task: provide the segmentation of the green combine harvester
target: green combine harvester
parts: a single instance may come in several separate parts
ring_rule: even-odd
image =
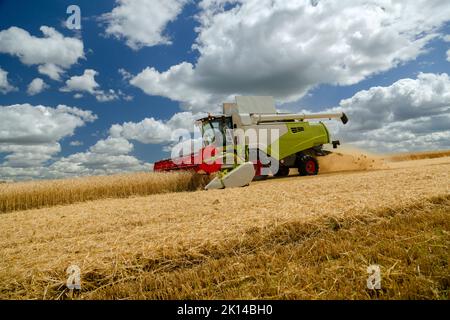
[[[324,123],[319,121],[310,122],[306,120],[340,119],[344,125],[349,121],[345,113],[321,114],[291,114],[277,113],[273,97],[262,97],[238,96],[235,103],[223,103],[223,114],[214,115],[198,120],[197,125],[201,128],[203,147],[199,152],[160,161],[154,164],[154,171],[163,172],[181,170],[192,170],[200,174],[213,174],[217,176],[206,186],[206,190],[246,186],[253,180],[263,179],[270,175],[278,177],[288,176],[291,168],[297,168],[300,175],[317,175],[319,171],[319,164],[316,158],[331,153],[323,148],[330,143],[335,149],[340,145],[340,141],[332,141],[329,131]]]

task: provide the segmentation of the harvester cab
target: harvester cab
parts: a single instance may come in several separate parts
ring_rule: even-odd
[[[203,148],[200,152],[176,159],[165,160],[155,163],[154,171],[193,170],[201,174],[216,174],[215,178],[206,186],[206,190],[245,186],[255,179],[263,179],[270,175],[280,177],[289,175],[290,168],[297,168],[300,175],[317,175],[319,171],[319,164],[316,158],[331,153],[323,149],[324,145],[332,144],[335,149],[340,145],[340,141],[332,141],[328,130],[324,123],[315,121],[310,122],[306,120],[340,119],[344,125],[349,121],[344,113],[318,114],[286,114],[276,112],[275,103],[273,97],[246,97],[238,96],[235,103],[224,103],[222,115],[210,115],[197,121],[202,133]]]

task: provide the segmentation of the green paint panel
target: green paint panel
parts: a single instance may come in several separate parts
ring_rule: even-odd
[[[280,137],[278,149],[276,147],[276,143],[270,146],[267,151],[270,155],[278,160],[280,160],[297,153],[314,147],[330,143],[330,138],[329,133],[326,127],[323,123],[295,122],[285,124],[287,125],[288,131],[287,133]]]

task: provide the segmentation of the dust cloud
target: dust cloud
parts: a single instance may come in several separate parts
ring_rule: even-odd
[[[385,169],[389,168],[386,162],[381,156],[373,154],[364,150],[349,146],[343,146],[329,155],[318,158],[321,173],[337,172],[344,171],[361,171]]]

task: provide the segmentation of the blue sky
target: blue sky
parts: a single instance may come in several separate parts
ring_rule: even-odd
[[[168,25],[167,33],[175,40],[173,45],[148,47],[135,51],[113,38],[102,36],[104,30],[96,18],[106,12],[111,11],[115,1],[43,1],[38,5],[30,5],[29,1],[10,1],[0,1],[0,31],[15,25],[29,31],[32,35],[40,36],[39,28],[43,25],[52,26],[67,37],[78,36],[76,31],[65,28],[65,22],[68,16],[65,11],[69,5],[76,4],[80,6],[82,17],[82,29],[80,33],[84,43],[85,51],[92,50],[86,54],[86,59],[82,60],[70,69],[70,75],[80,75],[88,67],[100,72],[96,82],[114,89],[121,89],[134,97],[133,102],[115,101],[100,104],[92,95],[77,100],[70,94],[59,92],[60,83],[48,81],[52,89],[31,97],[25,93],[26,87],[32,79],[40,76],[35,67],[22,64],[17,58],[4,54],[0,54],[0,65],[10,73],[11,82],[22,90],[0,96],[0,105],[10,105],[20,103],[29,103],[35,105],[55,106],[61,104],[92,110],[98,117],[95,123],[78,129],[75,137],[69,137],[61,142],[63,147],[61,155],[65,156],[78,151],[82,151],[97,142],[98,138],[106,136],[109,128],[112,124],[130,121],[139,121],[147,117],[154,117],[160,119],[167,119],[179,110],[178,103],[165,98],[149,96],[123,81],[117,70],[123,68],[135,74],[150,65],[162,71],[184,60],[194,61],[197,53],[190,49],[195,38],[195,21],[193,17],[197,8],[193,3],[184,9],[183,16]],[[158,145],[143,145],[136,141],[135,152],[137,156],[151,162],[167,156]],[[69,142],[73,140],[81,141],[85,144],[79,147],[70,147]]]
[[[345,141],[360,146],[366,145],[373,151],[406,151],[417,148],[409,140],[416,134],[420,142],[417,149],[447,148],[448,126],[441,128],[433,136],[411,129],[407,144],[397,141],[372,141],[392,134],[399,131],[400,121],[413,123],[418,118],[422,119],[421,125],[428,126],[448,115],[449,100],[436,90],[440,85],[447,89],[448,78],[438,76],[450,71],[449,58],[450,6],[433,1],[406,5],[405,16],[395,19],[395,6],[389,7],[391,1],[371,1],[378,9],[369,8],[361,1],[343,1],[341,8],[321,0],[315,8],[309,1],[293,1],[290,6],[276,5],[269,1],[261,1],[256,8],[251,1],[202,1],[171,0],[167,1],[139,0],[140,6],[147,6],[148,17],[140,16],[139,7],[116,12],[116,19],[103,16],[120,7],[126,9],[129,1],[24,1],[2,0],[0,4],[0,32],[15,27],[22,29],[33,37],[42,38],[41,25],[53,28],[64,37],[78,39],[83,46],[83,56],[64,68],[59,82],[38,71],[38,66],[52,62],[47,60],[27,65],[20,57],[24,49],[19,46],[16,53],[11,48],[11,42],[0,42],[0,68],[6,72],[9,88],[0,93],[0,107],[29,104],[29,109],[40,105],[53,109],[60,105],[91,111],[96,117],[95,121],[81,120],[84,125],[74,125],[72,132],[51,137],[44,132],[47,144],[60,145],[59,151],[47,153],[36,162],[14,163],[8,156],[21,157],[24,145],[38,144],[34,142],[15,143],[13,130],[7,128],[6,117],[0,118],[7,136],[0,139],[0,160],[4,169],[2,178],[14,178],[14,174],[28,178],[52,177],[77,174],[73,172],[49,174],[47,168],[64,158],[64,165],[75,164],[81,174],[102,173],[80,162],[98,142],[111,137],[127,149],[123,154],[113,154],[140,163],[129,168],[125,164],[123,171],[143,169],[146,165],[168,156],[163,150],[170,142],[169,138],[154,139],[153,127],[146,131],[145,126],[161,126],[169,132],[175,129],[169,120],[176,114],[187,121],[211,110],[217,111],[220,103],[236,94],[274,95],[281,109],[295,111],[305,109],[315,112],[341,107],[360,120],[369,109],[375,115],[391,101],[405,101],[406,107],[398,111],[393,104],[389,121],[396,115],[409,113],[408,102],[415,111],[418,103],[429,112],[414,113],[416,118],[400,117],[388,126],[380,125],[374,132],[366,130],[367,136],[358,140],[358,130],[336,131]],[[87,70],[95,70],[96,92],[113,90],[118,97],[106,102],[97,101],[95,93],[74,89],[64,92],[60,91],[71,77],[82,75]],[[67,7],[73,3],[81,8],[82,30],[69,30],[65,24]],[[152,21],[160,21],[159,35],[141,38],[133,48],[126,40],[136,41],[135,35],[151,27]],[[397,88],[405,86],[400,79],[410,79],[411,90],[430,92],[431,98],[404,96]],[[353,38],[345,39],[346,46],[340,44],[342,35],[327,36],[325,31],[333,24],[341,24],[344,34],[354,34]],[[34,78],[41,78],[48,87],[35,95],[27,95],[27,87]],[[107,28],[114,25],[137,28],[136,32],[108,32]],[[355,10],[361,10],[361,17],[352,24],[346,22]],[[116,123],[120,126],[120,133],[113,135],[109,129]],[[379,93],[364,91],[375,87],[381,87]],[[156,40],[160,34],[172,43]],[[125,69],[130,75],[125,78],[118,69]],[[106,173],[120,172],[119,164],[115,169]],[[342,103],[358,94],[360,98]],[[252,24],[246,23],[254,17],[258,19]],[[180,66],[180,70],[170,71],[173,66]],[[69,144],[75,141],[83,143],[76,146]],[[294,32],[289,26],[299,24]],[[308,18],[317,23],[307,25]],[[39,46],[34,51],[47,50]],[[8,119],[16,119],[11,112]],[[420,74],[429,75],[419,79]],[[401,95],[393,100],[392,95]],[[77,93],[83,97],[74,98]],[[133,125],[121,126],[127,122]]]

